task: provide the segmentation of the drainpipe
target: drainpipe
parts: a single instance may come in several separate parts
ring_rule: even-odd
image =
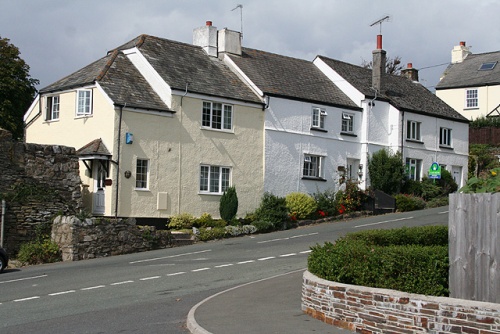
[[[119,195],[120,163],[121,141],[121,131],[122,121],[123,109],[126,105],[126,102],[125,105],[120,106],[119,124],[118,131],[117,147],[116,172],[116,183],[115,204],[115,219],[117,218],[118,212]]]
[[[181,183],[182,177],[182,146],[181,142],[182,130],[180,130],[179,129],[178,146],[178,172],[179,176],[178,181],[178,212],[180,215],[181,211],[181,203],[182,181]],[[180,102],[180,110],[179,121],[182,129],[183,115],[183,99],[188,93],[188,89],[189,83],[186,83],[185,93],[182,96]]]
[[[3,247],[4,243],[4,231],[5,217],[6,205],[6,201],[4,200],[2,200],[2,208],[1,221],[1,225],[0,242],[0,246]]]

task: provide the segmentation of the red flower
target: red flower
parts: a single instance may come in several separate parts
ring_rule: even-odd
[[[319,209],[318,213],[320,216],[325,217],[326,215],[326,213],[324,211],[320,210]]]
[[[345,211],[345,206],[342,204],[340,205],[339,214],[343,214]]]

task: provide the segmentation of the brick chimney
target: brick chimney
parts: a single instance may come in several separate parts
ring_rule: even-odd
[[[461,41],[458,46],[455,46],[451,52],[451,63],[460,63],[471,53],[469,49],[470,48],[466,46],[466,42],[465,41]]]
[[[217,28],[212,25],[212,21],[206,21],[206,25],[193,30],[193,43],[194,45],[202,47],[207,54],[216,58],[218,54],[217,49]]]
[[[382,49],[382,35],[377,35],[377,49],[372,52],[373,56],[372,67],[372,87],[378,91],[376,92],[380,92],[383,78],[383,75],[385,75],[386,61],[386,51]]]
[[[418,74],[418,70],[414,68],[413,69],[412,63],[408,63],[406,69],[401,70],[402,75],[414,82],[418,82],[419,80]]]

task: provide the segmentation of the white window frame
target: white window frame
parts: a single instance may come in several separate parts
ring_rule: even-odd
[[[313,107],[312,114],[312,118],[311,122],[312,128],[323,129],[325,129],[325,119],[327,115],[327,113],[325,109],[317,107]]]
[[[46,121],[52,121],[59,120],[60,108],[60,95],[54,95],[50,96],[46,96]]]
[[[222,195],[231,185],[231,180],[232,172],[231,167],[225,166],[212,165],[202,164],[200,167],[199,189],[199,193],[204,194],[211,194]]]
[[[76,91],[76,117],[84,117],[91,116],[92,114],[92,107],[93,91],[90,89],[82,89]]]
[[[148,190],[149,188],[149,179],[150,163],[149,159],[136,158],[136,166],[135,179],[136,177],[135,189],[140,190]]]
[[[421,179],[422,160],[417,159],[413,158],[406,158],[407,178],[410,179],[417,181],[420,181]]]
[[[353,133],[354,131],[354,115],[349,113],[342,113],[342,120],[341,124],[342,124],[341,132],[348,133]]]
[[[310,178],[323,179],[323,169],[324,157],[319,155],[308,154],[304,154],[304,159],[302,169],[302,176],[306,178]]]
[[[465,109],[474,109],[479,107],[478,98],[478,89],[476,88],[472,89],[466,89],[465,92]]]
[[[452,147],[452,129],[443,127],[441,127],[440,130],[440,137],[439,142],[440,146],[451,147]]]
[[[413,121],[408,119],[407,124],[407,129],[406,138],[409,140],[421,141],[421,122]]]
[[[225,131],[231,131],[233,128],[233,120],[234,116],[233,109],[233,105],[221,103],[219,102],[203,101],[202,112],[202,127],[216,130]]]

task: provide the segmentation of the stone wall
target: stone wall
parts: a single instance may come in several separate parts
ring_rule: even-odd
[[[52,240],[58,244],[62,252],[62,257],[63,261],[73,261],[146,251],[159,248],[166,248],[172,245],[170,232],[165,230],[157,230],[153,227],[149,226],[137,226],[134,219],[122,219],[90,218],[81,220],[74,216],[59,216],[54,219],[51,236]]]
[[[367,334],[378,333],[468,333],[487,334],[500,333],[500,304],[405,293],[393,290],[372,288],[338,283],[321,279],[306,271],[303,276],[302,295],[302,310],[309,315],[326,323],[349,330]]]
[[[36,228],[43,223],[50,223],[54,217],[61,214],[68,215],[75,214],[81,207],[81,194],[79,170],[79,161],[74,148],[56,145],[47,145],[29,144],[13,141],[10,133],[0,128],[0,198],[6,200],[7,207],[5,219],[5,232],[4,247],[8,249],[10,254],[15,255],[19,249],[21,243],[31,241],[34,237]]]

